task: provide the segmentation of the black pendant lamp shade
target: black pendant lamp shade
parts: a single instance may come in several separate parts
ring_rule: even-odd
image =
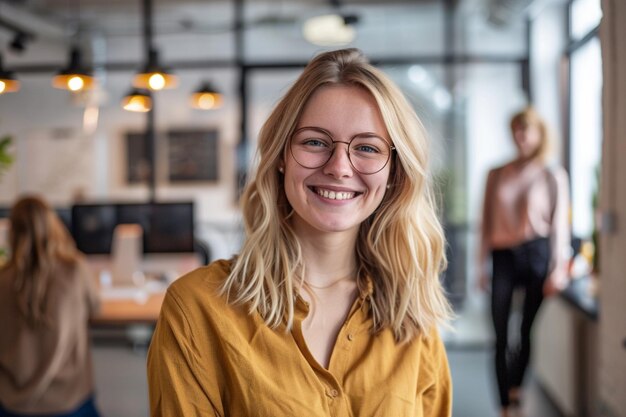
[[[3,66],[2,60],[2,56],[0,54],[0,94],[8,93],[13,92],[17,92],[20,88],[20,83],[14,76],[13,72],[5,70]]]
[[[75,46],[70,50],[70,59],[67,67],[62,70],[53,78],[52,85],[56,88],[69,90],[75,92],[91,89],[94,85],[94,78],[91,72],[82,66],[81,60],[82,56],[80,49]]]
[[[175,88],[177,84],[178,80],[176,76],[170,73],[158,64],[158,52],[154,49],[150,49],[147,62],[142,70],[138,73],[136,75],[133,81],[133,86],[137,88],[148,89],[154,91],[165,89]]]
[[[143,89],[139,89],[135,88],[130,90],[128,94],[124,96],[122,102],[122,106],[125,110],[135,112],[142,112],[144,113],[150,111],[152,108],[152,100],[151,95],[149,90]]]
[[[210,110],[219,108],[222,104],[222,94],[209,82],[203,82],[200,88],[193,93],[191,99],[191,104],[193,108],[204,110]]]

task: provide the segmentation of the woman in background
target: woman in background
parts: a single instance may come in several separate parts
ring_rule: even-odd
[[[10,259],[0,270],[0,379],[0,417],[17,416],[63,416],[98,417],[93,398],[94,389],[88,327],[88,318],[98,309],[99,302],[94,278],[56,213],[38,197],[24,197],[11,208],[9,233]]]
[[[529,362],[531,350],[531,327],[544,297],[553,294],[564,287],[568,280],[567,271],[570,235],[568,219],[569,197],[567,173],[559,166],[549,167],[546,162],[549,145],[549,138],[546,124],[534,109],[529,107],[512,117],[510,124],[511,131],[517,151],[517,157],[512,161],[488,172],[483,210],[480,261],[480,283],[484,290],[489,287],[489,256],[492,261],[491,279],[492,315],[496,338],[495,355],[495,365],[502,416],[510,416],[510,406],[519,404],[522,381]],[[512,348],[508,341],[508,328],[513,292],[518,286],[524,290],[523,316],[520,330],[520,345]]]
[[[451,383],[446,355],[436,327],[449,317],[449,308],[438,279],[444,263],[444,239],[431,195],[426,134],[417,116],[397,87],[355,48],[324,53],[313,59],[273,111],[259,134],[259,168],[244,191],[242,205],[246,236],[240,255],[230,260],[221,260],[178,279],[169,287],[148,354],[148,378],[152,416],[362,417],[383,416],[449,417],[451,413]]]

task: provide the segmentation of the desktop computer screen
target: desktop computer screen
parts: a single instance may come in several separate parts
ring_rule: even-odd
[[[112,204],[82,204],[72,206],[71,227],[71,232],[74,239],[79,250],[87,254],[110,254],[113,236],[113,232],[117,223],[116,207]]]
[[[151,211],[149,217],[150,228],[144,234],[144,252],[149,253],[163,253],[194,252],[194,238],[193,203],[161,203],[151,205]]]
[[[182,253],[194,251],[194,220],[193,215],[194,207],[192,202],[178,202],[174,203],[140,203],[96,204],[83,204],[72,206],[72,233],[77,244],[78,249],[88,254],[110,254],[114,230],[118,224],[137,224],[141,226],[143,231],[143,253]]]
[[[71,220],[72,216],[72,212],[71,208],[67,207],[55,207],[54,210],[62,222],[70,233],[71,233],[71,229],[72,225]]]

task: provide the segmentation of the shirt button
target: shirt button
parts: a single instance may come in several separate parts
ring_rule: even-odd
[[[334,389],[328,389],[327,391],[327,395],[333,398],[337,397],[339,394],[338,390]]]
[[[347,338],[349,341],[353,341],[354,339],[354,335],[353,333],[349,333],[347,336]]]

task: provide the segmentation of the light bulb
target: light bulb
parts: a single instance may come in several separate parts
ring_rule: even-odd
[[[152,106],[151,100],[148,96],[134,95],[128,95],[124,100],[122,105],[125,110],[136,112],[149,112]]]
[[[141,98],[137,97],[132,97],[134,98],[131,98],[127,106],[129,110],[135,111],[139,111],[145,109],[144,102]]]
[[[84,82],[81,76],[74,76],[69,79],[67,83],[68,87],[71,91],[77,91],[81,90],[84,86]]]
[[[216,102],[216,100],[213,94],[209,93],[204,93],[199,97],[198,102],[199,107],[203,109],[210,109],[214,107]]]
[[[348,44],[353,41],[356,35],[356,31],[352,25],[347,25],[342,17],[337,14],[332,14],[328,15],[317,16],[309,19],[304,23],[302,31],[304,37],[307,41],[316,45],[325,46],[335,46]]]
[[[159,73],[155,73],[150,76],[148,83],[151,89],[154,90],[160,90],[164,88],[165,86],[165,79],[163,75]]]
[[[6,83],[4,81],[0,81],[0,94],[4,93],[4,92],[6,88]]]

